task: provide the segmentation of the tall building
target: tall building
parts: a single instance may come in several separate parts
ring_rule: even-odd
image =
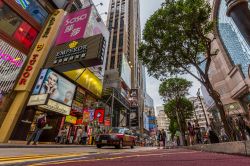
[[[194,113],[192,118],[186,121],[191,121],[193,125],[195,121],[198,121],[199,126],[204,129],[206,128],[206,119],[209,125],[210,123],[210,118],[212,118],[212,114],[211,113],[207,111],[207,107],[208,108],[205,103],[203,97],[199,97],[201,98],[201,100],[197,97],[190,97],[189,100],[193,103],[194,109]]]
[[[169,131],[170,120],[167,116],[164,111],[164,107],[162,106],[157,106],[156,108],[157,116],[156,114],[157,126],[158,130],[160,130],[164,129],[165,131]]]
[[[249,88],[250,84],[249,74],[250,54],[250,48],[244,33],[241,32],[242,26],[240,28],[238,22],[235,22],[235,18],[227,16],[228,9],[226,0],[214,0],[211,2],[212,8],[212,14],[211,18],[216,21],[217,24],[214,30],[214,35],[216,40],[212,43],[212,50],[219,50],[217,56],[213,57],[209,71],[209,78],[214,89],[220,94],[222,102],[226,111],[226,114],[234,115],[239,114],[246,114],[247,106],[250,102],[250,92]],[[210,105],[209,108],[215,116],[216,114],[216,108]],[[231,14],[233,14],[236,7],[230,9]],[[204,99],[209,102],[210,99],[207,97]],[[250,20],[245,20],[247,24]],[[244,14],[244,11],[239,13]],[[247,3],[244,2],[245,7]],[[245,17],[241,17],[242,20]]]
[[[118,114],[117,118],[113,120],[113,125],[120,126],[120,124],[116,122],[120,120],[119,116],[124,116],[130,112],[129,108],[122,102],[126,100],[129,101],[130,97],[129,95],[131,89],[138,89],[137,96],[138,107],[130,111],[136,111],[138,122],[138,124],[133,122],[134,123],[127,122],[128,126],[143,128],[143,116],[142,112],[144,105],[144,79],[145,74],[143,74],[144,70],[142,64],[138,59],[137,52],[140,40],[141,35],[140,28],[140,19],[139,0],[111,0],[110,2],[108,15],[107,22],[107,26],[110,32],[110,37],[108,51],[108,55],[106,61],[106,68],[104,80],[104,85],[106,96],[110,92],[117,91],[120,98],[124,98],[118,105],[113,112]],[[122,109],[126,109],[124,110],[122,115]]]

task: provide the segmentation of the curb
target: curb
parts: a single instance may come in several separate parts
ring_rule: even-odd
[[[82,148],[95,147],[95,145],[13,145],[7,144],[1,145],[0,143],[0,149],[5,148]]]

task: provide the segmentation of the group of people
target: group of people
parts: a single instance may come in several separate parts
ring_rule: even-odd
[[[164,149],[165,148],[166,148],[167,135],[164,129],[160,130],[158,130],[156,134],[157,138],[157,143],[159,149],[161,145],[161,141]]]

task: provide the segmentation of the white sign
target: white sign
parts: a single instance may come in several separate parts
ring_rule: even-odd
[[[45,105],[40,106],[38,107],[44,108],[48,110],[49,110],[65,115],[69,115],[70,113],[71,107],[67,106],[57,102],[50,99],[49,99],[47,104]]]
[[[45,104],[46,100],[48,96],[48,94],[42,94],[40,95],[32,95],[29,100],[27,106],[41,105]]]

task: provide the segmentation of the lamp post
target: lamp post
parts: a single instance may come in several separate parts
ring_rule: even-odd
[[[206,123],[207,127],[208,126],[208,122],[207,117],[205,113],[205,112],[202,101],[201,102],[200,91],[200,87],[197,92],[197,96],[201,104],[203,113],[205,117]]]

